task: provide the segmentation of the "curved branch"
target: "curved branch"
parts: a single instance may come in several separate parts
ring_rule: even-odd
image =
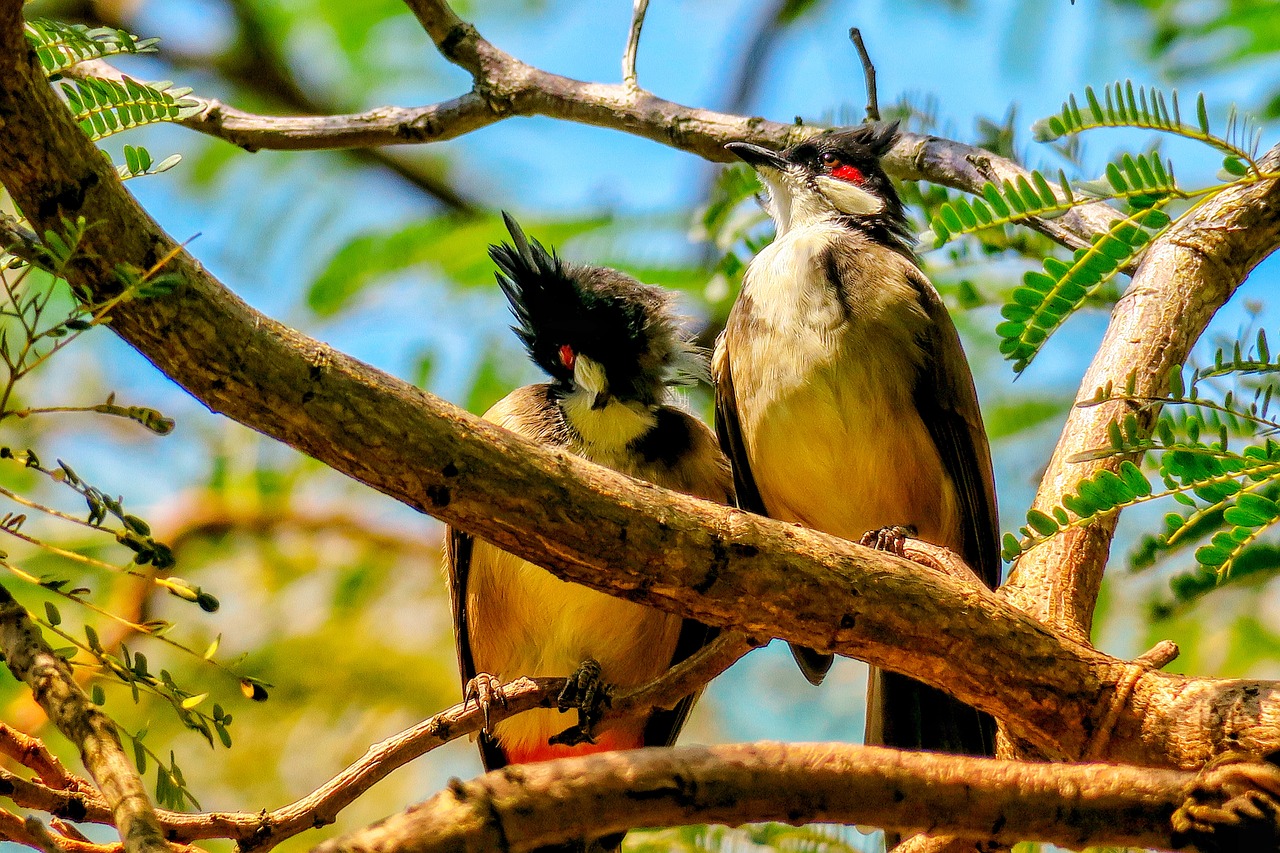
[[[213,99],[187,96],[204,107],[199,113],[181,122],[187,127],[230,142],[246,150],[306,150],[371,147],[437,142],[452,139],[512,116],[543,116],[623,131],[718,162],[731,162],[734,158],[723,149],[726,142],[739,140],[780,149],[820,129],[691,107],[664,100],[636,86],[587,83],[533,68],[494,47],[438,0],[406,0],[444,56],[474,75],[474,90],[444,103],[410,108],[387,106],[348,115],[274,117],[247,113]],[[888,172],[903,180],[925,180],[977,194],[987,181],[1013,180],[1030,174],[1017,164],[982,149],[949,140],[904,132],[883,161]],[[1034,218],[1025,223],[1071,249],[1089,245],[1091,235],[1107,231],[1118,215],[1103,203],[1091,203],[1050,220]],[[117,77],[120,72],[100,59],[77,66],[94,76]]]
[[[1224,191],[1201,205],[1153,243],[1145,252],[1135,277],[1113,311],[1106,335],[1081,383],[1076,399],[1087,400],[1105,386],[1132,387],[1135,397],[1158,397],[1167,392],[1170,368],[1184,362],[1209,321],[1261,260],[1280,246],[1280,181],[1266,180]],[[1062,533],[1026,554],[1018,562],[1003,592],[1022,609],[1082,640],[1090,635],[1093,613],[1117,518],[1115,513],[1098,522]],[[1158,410],[1117,401],[1101,405],[1072,408],[1033,505],[1047,513],[1086,478],[1103,469],[1117,470],[1127,456],[1091,462],[1072,462],[1076,455],[1108,445],[1107,426],[1134,410],[1146,429],[1153,424]],[[1262,158],[1262,168],[1271,172],[1280,167],[1279,145]]]
[[[641,826],[778,821],[795,824],[819,821],[883,826],[905,832],[943,831],[962,837],[1008,842],[1039,840],[1078,849],[1093,844],[1167,849],[1173,847],[1171,817],[1197,786],[1196,774],[1100,764],[1063,765],[1011,762],[849,745],[764,743],[703,748],[650,749],[561,760],[490,773],[467,783],[457,783],[431,799],[374,826],[319,845],[314,853],[431,853],[464,849],[527,850],[592,834],[621,831]],[[1280,775],[1271,765],[1250,765],[1274,784]]]
[[[6,664],[16,678],[26,683],[55,726],[78,748],[84,765],[100,789],[124,844],[126,853],[169,853],[162,837],[155,813],[137,771],[123,750],[114,723],[92,703],[75,681],[65,660],[55,655],[23,607],[0,585],[0,647]]]

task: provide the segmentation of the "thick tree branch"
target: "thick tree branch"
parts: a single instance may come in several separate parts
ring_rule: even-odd
[[[112,813],[112,821],[118,829],[127,853],[170,853],[162,838],[156,816],[137,771],[122,749],[114,724],[100,709],[93,705],[75,681],[66,662],[54,654],[25,610],[4,588],[0,585],[0,647],[6,664],[15,677],[26,683],[53,723],[79,750],[83,764],[95,781]]]
[[[1265,180],[1225,191],[1203,203],[1147,249],[1133,281],[1113,311],[1107,333],[1080,386],[1077,400],[1092,400],[1096,390],[1110,385],[1123,389],[1132,378],[1134,395],[1157,397],[1167,392],[1170,367],[1183,363],[1211,318],[1261,260],[1280,246],[1280,181]],[[1093,613],[1117,518],[1114,514],[1089,526],[1060,534],[1021,558],[1004,590],[1012,602],[1051,625],[1084,640],[1090,635]],[[1149,428],[1159,410],[1120,401],[1102,405],[1072,408],[1033,505],[1046,513],[1099,469],[1116,470],[1124,459],[1116,457],[1094,462],[1073,462],[1077,454],[1108,446],[1107,427],[1135,409],[1142,423]],[[1265,171],[1280,169],[1280,149],[1277,145],[1261,161]]]
[[[604,833],[642,826],[777,821],[795,824],[819,821],[884,826],[906,832],[942,830],[964,837],[1009,842],[1038,839],[1076,849],[1093,844],[1167,849],[1175,847],[1171,818],[1197,787],[1197,774],[1110,765],[1050,765],[899,751],[843,744],[760,744],[700,748],[650,749],[555,761],[494,772],[451,788],[402,814],[316,847],[316,853],[430,853],[466,849],[522,851],[579,837],[586,831]],[[1280,781],[1276,767],[1254,764],[1262,790]]]
[[[117,264],[146,270],[173,254],[164,270],[182,283],[175,293],[160,299],[128,301],[113,311],[112,328],[209,407],[303,451],[372,487],[541,564],[566,579],[759,637],[780,636],[916,676],[990,712],[1050,756],[1076,756],[1088,745],[1095,716],[1106,712],[1118,686],[1131,680],[1131,667],[1051,630],[984,589],[832,537],[683,497],[525,441],[255,312],[220,285],[141,211],[50,89],[30,56],[13,48],[0,54],[0,179],[38,230],[59,227],[60,217],[82,215],[95,224],[67,273],[73,283],[101,296],[115,293]],[[1196,767],[1231,741],[1260,754],[1280,746],[1280,699],[1271,683],[1192,679],[1152,672],[1141,674],[1118,718],[1107,756],[1145,764]],[[1150,734],[1179,728],[1184,737],[1165,740]]]

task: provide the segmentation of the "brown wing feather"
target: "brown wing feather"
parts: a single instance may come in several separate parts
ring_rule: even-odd
[[[1001,567],[996,499],[990,453],[971,373],[956,328],[933,285],[917,270],[910,278],[931,321],[921,344],[924,349],[923,369],[917,383],[914,403],[932,438],[944,468],[955,487],[962,517],[964,559],[990,588],[998,585]],[[996,724],[993,718],[964,704],[949,695],[903,675],[872,668],[868,694],[867,742],[897,747],[986,755],[994,754]]]
[[[752,473],[741,430],[732,375],[732,367],[726,343],[723,339],[718,343],[713,369],[715,388],[715,428],[722,452],[729,458],[733,472],[737,507],[764,516],[768,514]],[[816,686],[821,684],[834,661],[833,654],[818,652],[802,645],[788,644],[793,656],[802,673],[809,682]]]
[[[1001,564],[996,496],[990,452],[971,372],[954,324],[934,287],[921,273],[912,278],[921,295],[921,303],[931,320],[927,337],[923,341],[926,369],[917,386],[915,397],[916,406],[933,439],[944,466],[956,488],[964,525],[964,558],[990,588],[994,588],[1000,581]]]

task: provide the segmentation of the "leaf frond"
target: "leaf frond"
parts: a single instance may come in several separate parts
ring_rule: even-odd
[[[44,18],[37,18],[24,23],[24,33],[28,43],[36,53],[46,76],[54,77],[80,62],[123,54],[134,54],[155,52],[159,38],[140,38],[124,30],[108,27],[91,28],[78,24],[72,24]]]

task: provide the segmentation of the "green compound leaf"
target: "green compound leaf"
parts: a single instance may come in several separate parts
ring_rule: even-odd
[[[155,52],[156,38],[141,39],[123,30],[107,27],[91,28],[78,24],[70,24],[39,17],[24,24],[24,33],[29,45],[36,53],[45,74],[52,77],[81,62],[117,55]]]
[[[1209,145],[1229,156],[1253,164],[1257,149],[1257,129],[1249,119],[1242,119],[1233,109],[1228,115],[1226,135],[1216,135],[1212,131],[1203,94],[1196,96],[1196,125],[1183,123],[1177,92],[1173,89],[1168,96],[1158,88],[1135,87],[1130,80],[1103,86],[1101,99],[1092,87],[1085,88],[1085,104],[1082,109],[1074,95],[1069,96],[1059,113],[1036,122],[1031,129],[1037,141],[1049,142],[1090,129],[1105,127],[1132,127],[1157,130],[1196,140]]]
[[[90,77],[62,82],[61,87],[69,106],[86,134],[95,141],[121,131],[159,122],[179,121],[198,113],[202,107],[198,102],[184,97],[192,91],[187,88],[173,88],[169,82],[143,83],[123,75],[119,80]]]
[[[1013,291],[1010,302],[1003,306],[1001,313],[1006,320],[995,328],[1001,338],[1000,351],[1013,362],[1015,371],[1020,372],[1029,364],[1050,334],[1093,293],[1110,280],[1156,236],[1168,227],[1171,221],[1168,215],[1156,208],[1139,210],[1114,224],[1107,233],[1096,238],[1092,246],[1076,250],[1070,263],[1051,257],[1045,259],[1042,272],[1027,272],[1022,284]]]

